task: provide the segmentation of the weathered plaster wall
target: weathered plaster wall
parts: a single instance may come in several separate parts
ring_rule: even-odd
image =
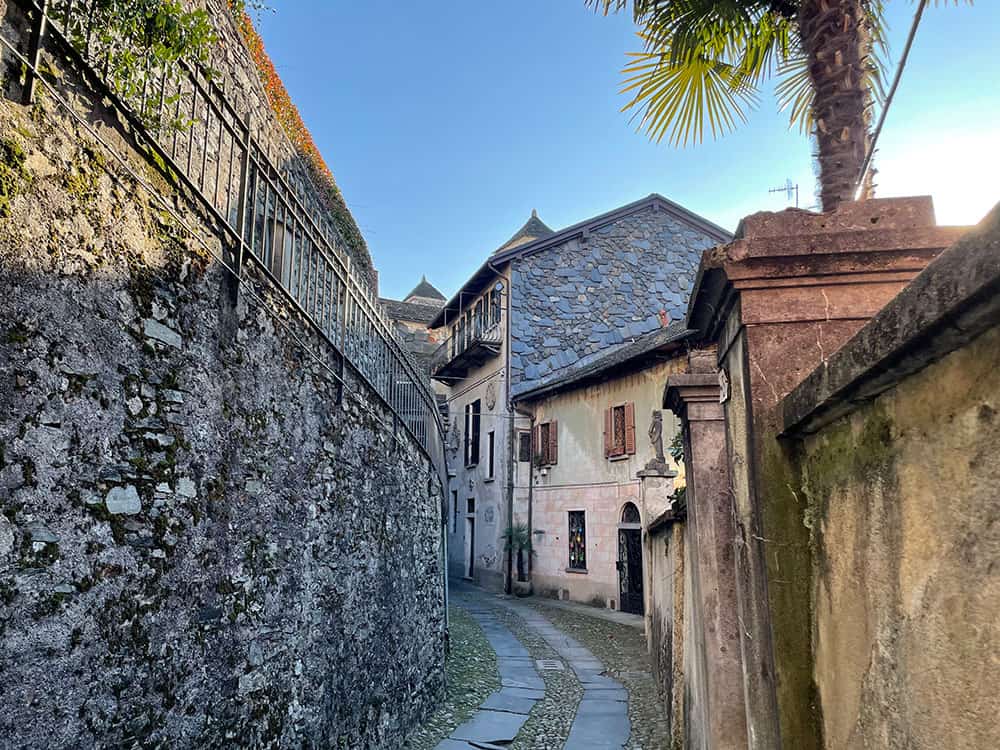
[[[600,602],[603,606],[619,599],[617,526],[625,503],[633,502],[643,515],[646,511],[637,474],[656,454],[647,437],[653,410],[661,410],[663,386],[669,376],[683,367],[683,358],[678,357],[639,371],[613,377],[603,382],[582,386],[542,398],[522,408],[534,413],[536,423],[558,420],[558,462],[542,471],[537,466],[533,471],[533,527],[546,533],[534,535],[535,559],[533,578],[538,591],[553,593],[565,588],[572,600]],[[605,408],[628,401],[634,403],[636,418],[636,453],[610,459],[604,455],[603,433]],[[587,573],[568,572],[568,514],[569,510],[585,510],[587,531]],[[668,465],[676,466],[667,451],[677,430],[677,419],[664,409],[662,437]]]
[[[660,527],[654,532],[645,536],[645,551],[650,572],[647,620],[647,641],[654,672],[671,729],[671,750],[704,747],[700,727],[696,727],[697,738],[685,745],[685,728],[689,723],[685,710],[686,677],[694,677],[685,673],[685,647],[691,628],[686,616],[690,606],[685,595],[687,590],[685,582],[689,577],[686,565],[685,526],[684,522],[675,522]]]
[[[442,686],[443,632],[439,496],[427,459],[405,434],[394,440],[391,417],[347,368],[347,388],[360,396],[337,405],[335,381],[290,335],[332,367],[336,358],[265,281],[252,284],[279,314],[277,321],[242,291],[234,301],[231,281],[210,255],[43,95],[32,109],[0,101],[4,189],[0,224],[0,743],[6,747],[66,748],[128,745],[186,747],[398,747],[398,737],[424,714]],[[218,252],[212,234],[146,163],[134,155],[129,160]],[[109,117],[81,90],[74,102],[121,149],[128,145]]]
[[[813,587],[815,678],[821,702],[825,747],[832,749],[865,747],[974,749],[1000,746],[1000,729],[995,719],[1000,712],[1000,667],[994,657],[999,635],[997,616],[1000,587],[994,568],[1000,556],[1000,476],[995,468],[1000,449],[1000,329],[996,328],[903,382],[861,409],[827,426],[803,442],[802,481],[815,555],[815,582]]]
[[[576,239],[515,261],[512,281],[513,309],[511,372],[513,393],[524,392],[575,366],[582,365],[616,345],[660,327],[658,312],[664,309],[673,321],[682,320],[701,253],[717,241],[661,210],[652,207],[624,217],[592,233],[586,241]]]

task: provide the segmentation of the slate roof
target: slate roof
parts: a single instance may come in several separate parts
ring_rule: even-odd
[[[720,243],[732,241],[732,233],[655,192],[639,200],[558,231],[511,246],[504,246],[490,256],[441,309],[438,316],[432,322],[431,327],[438,327],[444,324],[449,313],[457,313],[461,310],[460,300],[465,296],[476,294],[495,278],[497,265],[518,257],[539,252],[618,220],[625,216],[642,211],[655,204],[669,215],[700,231]]]
[[[537,210],[533,209],[529,219],[511,238],[497,249],[494,254],[526,243],[541,238],[554,234],[554,231],[538,218]]]
[[[440,308],[435,306],[400,301],[384,298],[379,299],[385,308],[388,315],[392,320],[399,320],[417,322],[427,324],[431,322],[438,313]]]
[[[694,331],[688,329],[683,321],[679,321],[621,344],[585,365],[544,383],[538,387],[512,397],[515,402],[530,401],[551,393],[581,386],[597,380],[607,379],[611,375],[625,371],[633,371],[658,360],[663,350],[668,351],[678,348]]]
[[[430,299],[439,299],[442,303],[447,299],[440,291],[427,281],[426,276],[422,276],[421,281],[404,299],[408,300],[414,297],[418,297]]]

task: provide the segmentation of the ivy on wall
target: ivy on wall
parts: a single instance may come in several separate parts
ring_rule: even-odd
[[[255,29],[247,10],[248,1],[252,3],[251,8],[261,8],[260,0],[230,0],[230,5],[245,43],[256,66],[271,106],[281,126],[306,164],[328,207],[331,211],[341,235],[352,249],[356,250],[371,268],[371,259],[364,239],[352,216],[328,166],[319,151],[297,108],[292,101],[264,47],[263,41]]]
[[[146,125],[154,130],[184,130],[193,123],[184,116],[175,117],[175,105],[182,94],[177,85],[184,76],[177,63],[181,60],[200,65],[210,78],[216,72],[210,69],[211,48],[220,41],[208,11],[181,0],[94,0],[86,14],[81,14],[71,0],[54,0],[52,13],[64,19],[68,38],[77,49],[99,60],[112,89],[133,105]],[[281,126],[305,164],[326,207],[330,210],[337,228],[356,258],[365,265],[365,276],[373,276],[373,267],[366,243],[333,177],[267,54],[249,14],[266,8],[266,0],[226,0],[262,81],[270,104]]]

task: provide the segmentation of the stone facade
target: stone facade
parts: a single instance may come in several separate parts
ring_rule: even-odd
[[[514,265],[512,280],[512,304],[516,312],[511,329],[511,363],[512,391],[515,395],[539,386],[577,366],[582,366],[613,347],[662,327],[661,310],[674,322],[682,319],[701,253],[726,237],[722,230],[711,233],[659,207],[654,200],[648,207],[621,217],[582,236],[519,259]]]
[[[43,93],[31,109],[0,101],[5,185],[0,222],[0,703],[0,743],[7,747],[77,748],[98,746],[391,748],[425,714],[442,689],[444,638],[440,485],[428,458],[348,365],[343,400],[338,402],[337,356],[272,285],[253,270],[239,290],[215,258],[223,252],[210,226],[129,145],[127,135],[106,124],[100,132],[154,190],[151,194]],[[61,78],[92,122],[116,122],[70,73]]]

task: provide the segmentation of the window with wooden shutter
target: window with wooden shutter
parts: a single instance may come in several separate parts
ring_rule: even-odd
[[[478,464],[480,452],[479,446],[480,440],[481,412],[481,401],[478,399],[465,406],[465,429],[464,452],[466,466],[473,466]]]
[[[630,455],[635,454],[636,450],[635,417],[635,408],[633,402],[627,402],[624,406],[625,428],[625,453]]]
[[[531,454],[531,434],[526,431],[521,431],[519,434],[518,459],[521,462],[530,462],[532,457]]]
[[[610,407],[604,410],[604,430],[603,434],[604,440],[604,453],[605,457],[611,457],[613,454],[613,409]]]
[[[471,435],[470,456],[469,465],[474,465],[478,464],[480,453],[481,407],[481,401],[478,399],[471,403],[471,423],[472,421]]]
[[[553,465],[558,463],[558,423],[555,419],[549,423],[548,450],[546,457],[548,464]]]
[[[558,460],[558,422],[553,420],[539,424],[535,427],[534,446],[534,460],[536,465],[541,466],[556,464]]]
[[[635,454],[636,448],[634,403],[628,402],[607,408],[604,417],[604,432],[605,454],[607,458],[615,458]]]

